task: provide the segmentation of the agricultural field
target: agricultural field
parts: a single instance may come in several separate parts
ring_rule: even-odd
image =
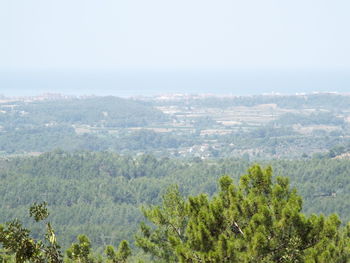
[[[3,98],[0,102],[0,150],[3,155],[14,154],[35,154],[59,148],[70,151],[79,150],[112,151],[124,154],[134,154],[151,153],[156,155],[182,158],[191,157],[208,158],[244,156],[251,159],[290,158],[310,157],[315,154],[325,154],[331,149],[338,149],[346,148],[350,141],[350,96],[346,94],[336,94],[321,93],[305,95],[266,95],[242,97],[226,96],[220,97],[208,95],[165,95],[152,97],[123,99],[114,97],[70,97],[62,95],[51,95],[29,98]]]

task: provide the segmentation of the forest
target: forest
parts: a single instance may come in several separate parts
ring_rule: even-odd
[[[1,180],[0,193],[2,197],[0,212],[0,222],[8,222],[14,218],[20,218],[27,227],[32,230],[34,237],[40,234],[40,229],[28,216],[28,208],[33,203],[47,202],[51,212],[50,221],[55,227],[57,239],[66,250],[80,234],[86,234],[90,239],[94,249],[99,252],[107,245],[117,245],[125,239],[134,248],[133,238],[138,232],[139,224],[146,219],[141,211],[143,207],[160,204],[170,185],[178,185],[179,193],[186,198],[204,193],[212,200],[219,190],[217,181],[222,175],[226,175],[236,183],[242,180],[242,176],[252,164],[246,159],[221,159],[208,161],[199,159],[185,160],[165,158],[159,159],[151,155],[142,155],[137,157],[125,156],[107,152],[68,152],[58,150],[33,157],[3,158],[0,163],[1,167],[0,176]],[[336,213],[342,222],[348,222],[350,213],[349,199],[350,187],[349,177],[350,169],[350,161],[342,159],[335,159],[326,157],[302,160],[281,160],[267,161],[261,164],[264,167],[272,166],[274,175],[288,177],[292,185],[304,199],[302,212],[307,215],[318,214],[330,215]]]

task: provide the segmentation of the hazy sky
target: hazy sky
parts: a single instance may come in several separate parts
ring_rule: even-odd
[[[350,0],[170,0],[0,0],[0,69],[5,70],[28,69],[95,69],[142,68],[197,69],[205,68],[228,69],[311,69],[350,70]]]

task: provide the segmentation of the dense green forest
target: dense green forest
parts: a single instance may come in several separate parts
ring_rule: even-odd
[[[49,214],[45,202],[29,207],[30,215],[36,223],[44,220],[46,231],[42,226],[34,236],[17,218],[0,226],[0,243],[3,247],[0,251],[0,260],[7,262],[49,262],[53,263],[70,262],[113,262],[117,263],[130,262],[209,262],[327,262],[347,263],[350,258],[350,223],[343,227],[337,215],[333,214],[327,217],[323,215],[306,215],[302,213],[302,199],[295,190],[290,188],[288,178],[279,176],[273,178],[271,166],[263,169],[258,165],[253,165],[235,184],[230,176],[220,177],[218,190],[213,196],[203,193],[185,198],[176,185],[168,188],[162,196],[160,205],[148,205],[141,208],[148,223],[140,222],[140,229],[135,236],[135,245],[144,252],[134,249],[134,255],[130,258],[132,253],[128,241],[122,240],[117,250],[111,245],[105,245],[104,255],[99,252],[93,252],[91,242],[87,236],[79,235],[76,242],[66,249],[64,255],[51,222],[47,221]]]
[[[150,155],[142,155],[137,157],[123,156],[106,152],[95,153],[91,152],[81,152],[71,153],[59,150],[36,157],[3,158],[0,162],[0,193],[2,197],[0,209],[0,222],[4,222],[14,218],[26,218],[28,208],[32,203],[46,201],[52,213],[51,219],[56,228],[60,241],[66,247],[81,233],[87,234],[91,239],[93,244],[98,247],[111,243],[115,245],[124,239],[131,241],[139,223],[143,218],[139,208],[145,205],[158,204],[169,185],[177,184],[184,196],[196,195],[203,192],[211,196],[217,192],[217,179],[224,174],[229,175],[237,182],[240,175],[244,174],[251,162],[241,159],[225,159],[206,161],[199,159],[185,160],[164,158],[158,159]],[[293,185],[304,198],[304,210],[305,214],[318,213],[328,214],[337,213],[343,221],[350,221],[349,195],[350,191],[350,164],[349,160],[325,158],[320,158],[300,160],[278,160],[262,163],[263,166],[272,165],[275,175],[287,176]],[[25,223],[35,228],[28,219]]]

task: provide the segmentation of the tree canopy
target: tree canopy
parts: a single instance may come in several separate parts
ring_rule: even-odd
[[[136,244],[146,252],[152,255],[157,262],[319,262],[348,262],[350,258],[350,225],[343,229],[340,221],[335,214],[328,217],[315,215],[307,216],[302,213],[302,199],[297,193],[295,189],[291,189],[287,178],[279,177],[273,178],[271,167],[264,169],[256,165],[249,169],[247,174],[241,177],[238,185],[233,184],[233,180],[227,176],[220,178],[220,190],[211,200],[206,194],[190,197],[186,200],[182,197],[177,187],[170,188],[164,197],[162,205],[144,208],[144,215],[153,225],[141,224],[140,233],[137,237]]]
[[[302,211],[302,199],[294,188],[290,188],[288,177],[273,177],[271,166],[264,169],[257,164],[248,169],[247,174],[241,176],[236,186],[230,176],[222,176],[219,181],[219,190],[212,196],[202,193],[194,196],[184,197],[178,186],[174,185],[167,189],[160,205],[144,206],[142,210],[149,223],[141,223],[139,231],[135,238],[135,244],[140,250],[130,258],[131,250],[127,241],[121,241],[117,249],[110,245],[104,247],[104,255],[96,254],[88,237],[84,235],[79,235],[76,243],[72,243],[70,247],[63,253],[59,244],[51,223],[46,220],[49,214],[45,203],[35,204],[29,209],[30,215],[36,222],[44,221],[40,234],[36,236],[17,219],[0,226],[0,260],[7,262],[16,262],[87,263],[102,262],[125,263],[150,257],[151,262],[206,262],[240,262],[247,263],[260,262],[265,263],[270,262],[293,263],[298,262],[315,263],[324,262],[345,263],[350,261],[350,223],[343,225],[336,214],[328,216],[312,214],[306,216]]]

